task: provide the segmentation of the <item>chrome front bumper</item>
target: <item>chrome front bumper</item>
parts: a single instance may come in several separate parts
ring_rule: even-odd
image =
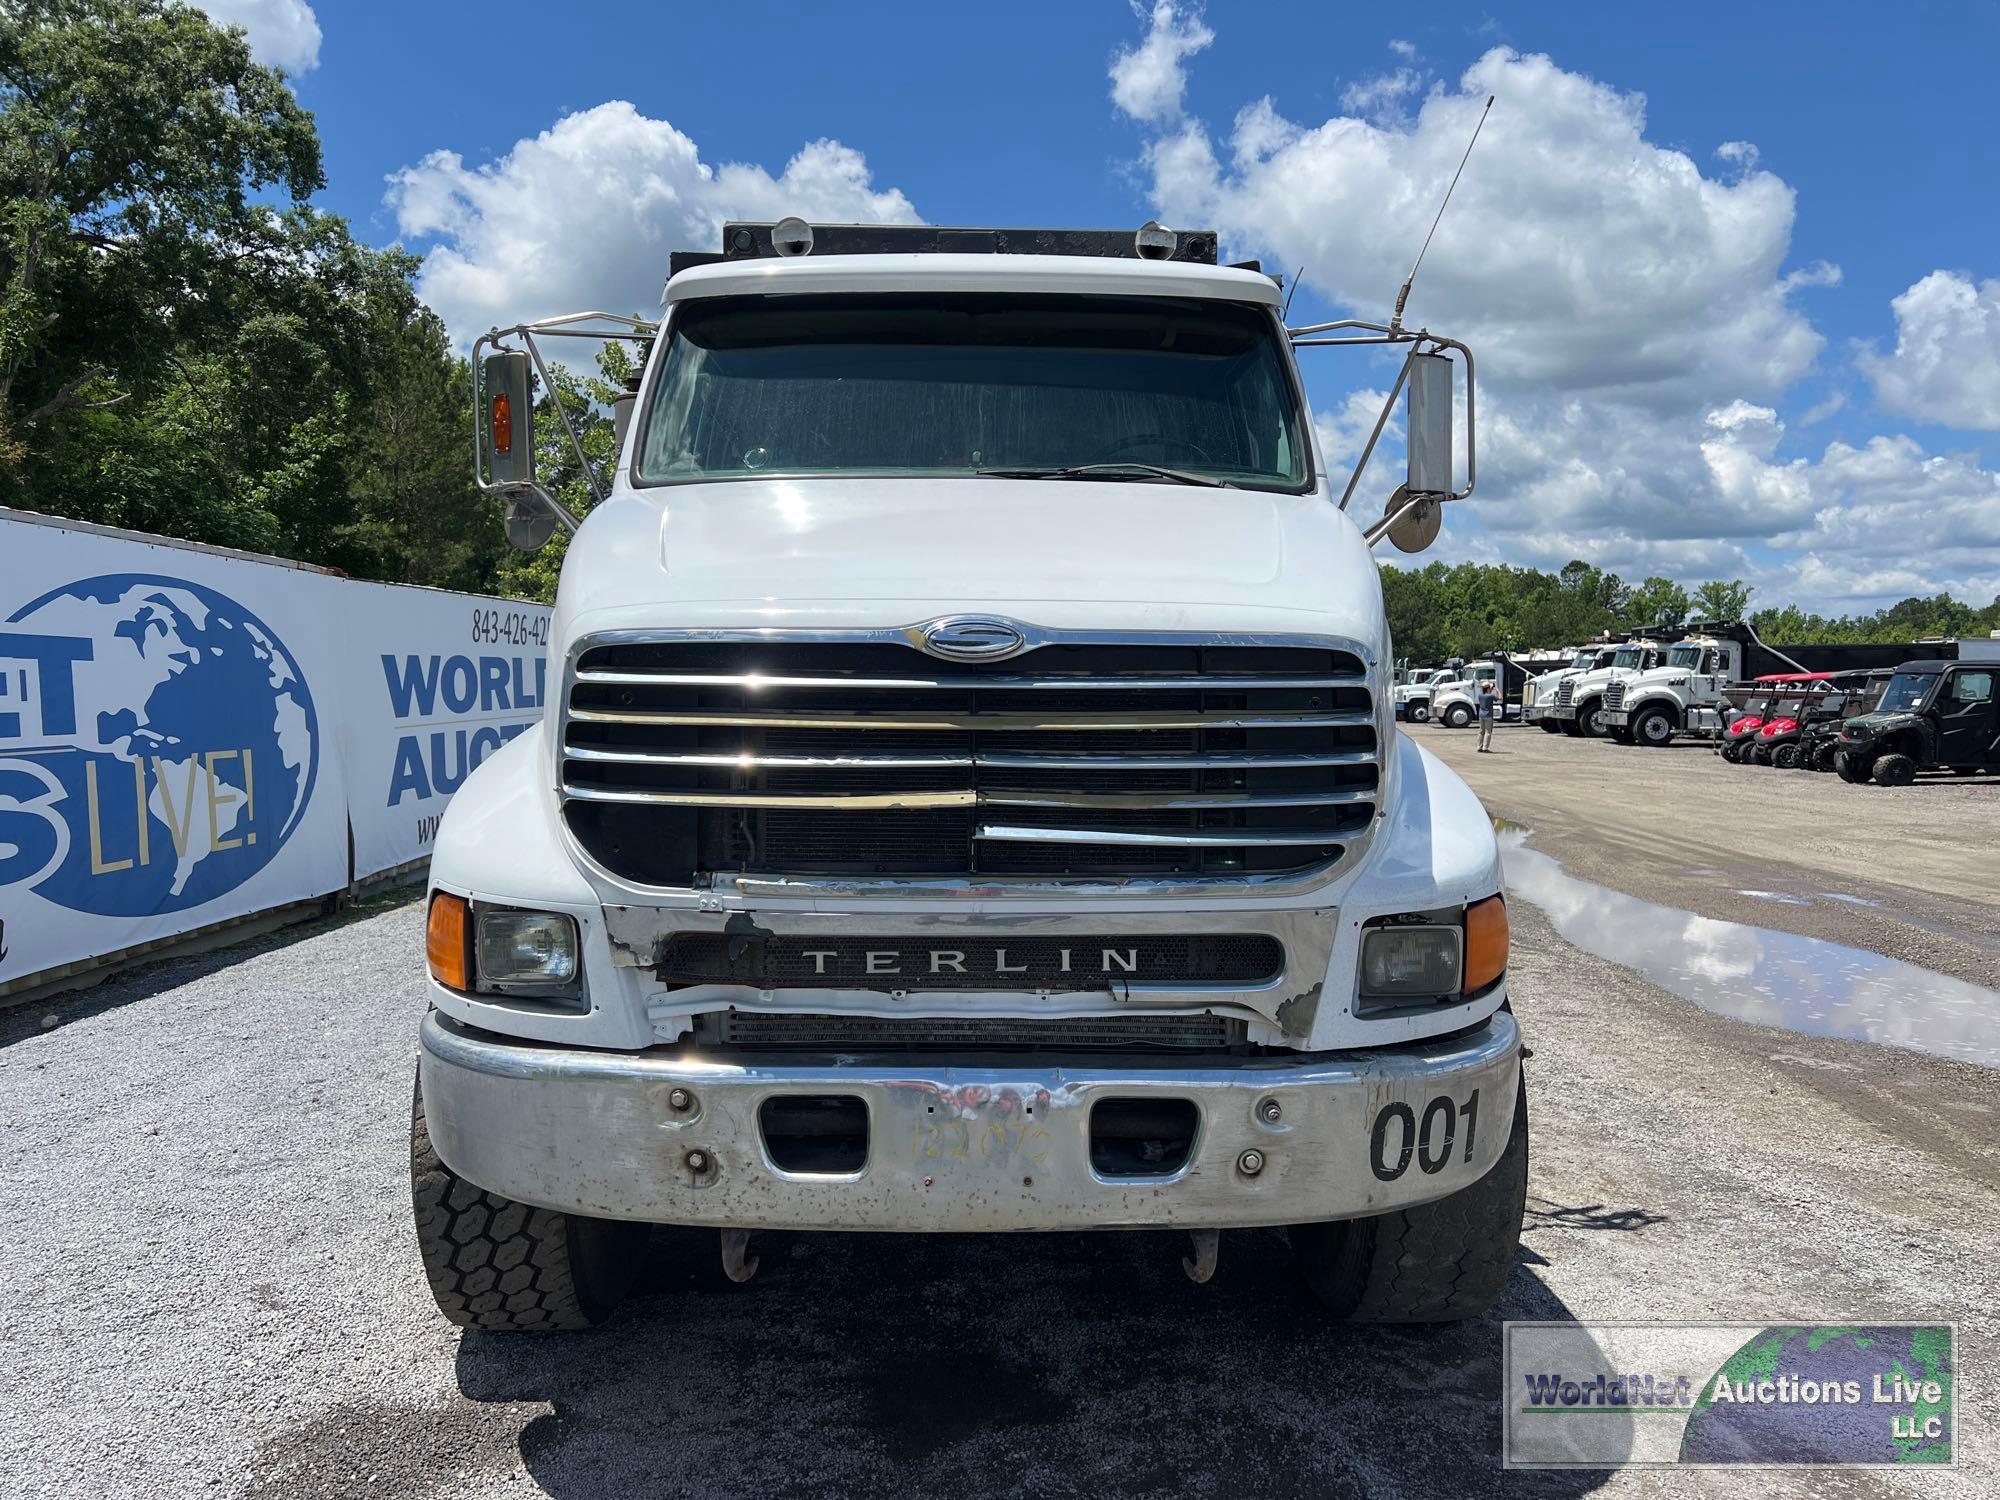
[[[524,1203],[601,1217],[747,1229],[996,1231],[1142,1227],[1246,1227],[1358,1217],[1443,1197],[1481,1178],[1503,1154],[1519,1082],[1520,1032],[1506,1011],[1453,1039],[1287,1059],[972,1058],[953,1062],[919,1056],[619,1053],[510,1042],[429,1012],[421,1025],[421,1075],[429,1134],[447,1165],[471,1182]],[[787,1173],[773,1165],[760,1134],[759,1104],[784,1094],[858,1096],[867,1108],[870,1142],[861,1170],[840,1174]],[[1166,1176],[1105,1176],[1091,1166],[1091,1107],[1103,1099],[1189,1100],[1199,1120],[1188,1162]]]
[[[1625,726],[1630,718],[1630,711],[1622,709],[1600,709],[1600,721],[1607,726],[1616,728]]]

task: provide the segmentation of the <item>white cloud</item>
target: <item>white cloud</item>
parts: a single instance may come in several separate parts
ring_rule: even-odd
[[[1313,412],[1313,422],[1324,460],[1333,470],[1336,489],[1345,483],[1345,472],[1358,458],[1380,414],[1388,393],[1382,390],[1362,389],[1350,392],[1337,410]],[[1392,471],[1401,460],[1397,454],[1404,435],[1399,412],[1392,412],[1371,459],[1370,474]]]
[[[793,214],[823,222],[915,222],[920,216],[902,191],[875,189],[863,155],[830,139],[805,145],[775,178],[758,164],[704,163],[694,141],[665,120],[649,118],[625,101],[611,101],[563,118],[491,163],[469,167],[457,152],[438,150],[391,176],[388,197],[403,236],[437,241],[425,258],[418,289],[462,345],[489,326],[590,308],[639,313],[658,307],[671,249],[719,249],[722,223],[730,219],[770,220]]]
[[[1424,77],[1414,69],[1403,67],[1390,72],[1355,82],[1344,89],[1341,97],[1342,107],[1359,115],[1374,118],[1393,114],[1407,98],[1421,88]]]
[[[1891,302],[1898,328],[1895,350],[1886,356],[1872,350],[1863,354],[1861,364],[1873,380],[1878,401],[1886,409],[1919,419],[1968,430],[2000,430],[2000,278],[1977,283],[1964,274],[1939,270],[1924,277]]]
[[[1578,557],[1628,576],[1741,577],[1757,584],[1760,604],[1794,600],[1819,611],[1872,609],[1909,593],[1945,590],[1983,602],[2000,589],[2000,478],[1969,455],[1937,455],[1902,434],[1827,444],[1818,458],[1789,455],[1781,410],[1825,343],[1796,299],[1840,282],[1839,268],[1819,259],[1791,266],[1795,195],[1746,141],[1721,143],[1715,172],[1647,138],[1645,99],[1535,57],[1496,47],[1452,83],[1419,91],[1406,67],[1348,91],[1343,114],[1316,123],[1288,118],[1270,98],[1242,109],[1225,139],[1179,115],[1157,121],[1144,160],[1163,222],[1219,229],[1233,254],[1259,253],[1286,267],[1303,263],[1311,292],[1358,316],[1385,317],[1489,94],[1499,99],[1417,284],[1406,318],[1466,338],[1480,354],[1480,488],[1448,515],[1440,556],[1553,567]],[[1898,352],[1870,367],[1888,406],[2000,430],[2000,285],[1937,273],[1897,300]],[[1375,414],[1368,392],[1325,400],[1315,422],[1331,465],[1350,461]],[[1395,477],[1386,463],[1355,504],[1371,516]],[[1837,391],[1806,413],[1807,424],[1841,409]],[[1307,354],[1315,380],[1346,355]],[[1381,365],[1356,364],[1356,383],[1382,383]]]
[[[1453,88],[1434,89],[1411,120],[1374,122],[1341,115],[1309,127],[1284,121],[1273,109],[1241,121],[1227,167],[1199,121],[1163,129],[1148,149],[1154,199],[1170,223],[1213,225],[1238,251],[1267,251],[1284,264],[1307,263],[1317,289],[1348,307],[1385,315],[1489,94],[1500,98],[1417,284],[1409,315],[1504,352],[1491,366],[1495,383],[1579,391],[1671,408],[1711,404],[1735,395],[1773,397],[1811,366],[1824,342],[1790,300],[1783,272],[1794,220],[1793,192],[1773,174],[1746,166],[1732,182],[1706,177],[1687,155],[1646,140],[1644,99],[1558,68],[1550,59],[1498,48],[1476,61]]]
[[[303,0],[192,0],[193,4],[221,24],[243,26],[255,60],[299,75],[318,66],[322,33],[312,7]]]
[[[1391,39],[1388,44],[1389,50],[1406,60],[1412,60],[1417,56],[1418,50],[1414,43],[1402,39]]]
[[[1174,0],[1155,0],[1144,39],[1135,47],[1120,50],[1110,65],[1113,103],[1120,111],[1143,123],[1162,124],[1180,117],[1186,84],[1185,59],[1206,48],[1215,37],[1196,9],[1179,7]]]

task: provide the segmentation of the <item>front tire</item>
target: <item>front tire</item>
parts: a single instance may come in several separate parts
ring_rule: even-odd
[[[587,1329],[604,1321],[628,1292],[638,1270],[648,1231],[647,1225],[595,1219],[526,1205],[487,1191],[456,1175],[438,1156],[429,1138],[420,1081],[413,1099],[411,1134],[411,1182],[415,1224],[426,1275],[439,1309],[454,1325],[500,1331]]]
[[[1288,1234],[1308,1286],[1333,1316],[1357,1322],[1408,1323],[1451,1321],[1481,1316],[1497,1301],[1511,1273],[1518,1249],[1528,1175],[1529,1147],[1525,1078],[1521,1077],[1507,1148],[1492,1170],[1479,1181],[1439,1201],[1377,1216],[1292,1227]]]
[[[1800,761],[1800,749],[1796,743],[1788,742],[1779,746],[1772,752],[1771,763],[1776,769],[1787,770],[1798,768]]]
[[[1872,767],[1868,759],[1848,751],[1842,750],[1836,752],[1834,759],[1834,770],[1842,781],[1851,784],[1865,784],[1870,780]]]
[[[1597,739],[1605,738],[1610,733],[1610,726],[1603,721],[1601,706],[1599,700],[1593,700],[1580,707],[1576,722],[1579,726],[1579,733],[1585,737]]]
[[[1872,777],[1876,784],[1883,787],[1895,787],[1910,785],[1915,779],[1915,763],[1910,756],[1893,752],[1879,757],[1873,766]]]
[[[1428,703],[1418,702],[1413,702],[1408,705],[1406,712],[1410,722],[1419,723],[1427,722],[1431,718]]]
[[[1664,708],[1655,706],[1642,709],[1632,724],[1632,738],[1637,744],[1648,747],[1662,747],[1670,743],[1676,732],[1677,726],[1673,715]]]
[[[1455,704],[1446,710],[1443,719],[1444,726],[1455,729],[1463,729],[1470,723],[1472,716],[1471,711],[1462,704]]]
[[[1561,721],[1545,717],[1538,721],[1540,727],[1544,732],[1552,734],[1561,734],[1563,730]]]

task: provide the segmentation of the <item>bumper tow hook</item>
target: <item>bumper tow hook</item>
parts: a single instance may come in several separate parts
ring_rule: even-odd
[[[1218,1260],[1220,1231],[1216,1229],[1190,1230],[1193,1258],[1183,1257],[1182,1268],[1190,1280],[1197,1284],[1206,1284],[1214,1274]]]
[[[748,1253],[748,1231],[736,1229],[725,1229],[720,1232],[721,1256],[725,1273],[732,1282],[743,1283],[750,1281],[759,1269],[760,1259]]]

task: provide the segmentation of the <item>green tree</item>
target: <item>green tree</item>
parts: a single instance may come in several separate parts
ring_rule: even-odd
[[[1689,618],[1690,598],[1685,588],[1667,578],[1654,576],[1647,578],[1629,591],[1624,604],[1624,620],[1632,627],[1663,627],[1678,628]]]
[[[344,222],[305,201],[322,182],[313,118],[295,102],[280,72],[253,64],[240,32],[217,27],[198,11],[162,0],[20,0],[0,7],[0,501],[27,508],[295,557],[370,577],[488,589],[504,551],[497,508],[469,482],[470,379],[438,320],[415,296],[416,258],[357,243]]]
[[[1710,580],[1699,585],[1693,594],[1693,604],[1696,615],[1703,621],[1736,621],[1746,617],[1749,598],[1754,591],[1753,587],[1739,580],[1733,581]]]
[[[297,104],[278,71],[253,63],[241,32],[219,29],[198,11],[159,0],[10,0],[0,17],[0,436],[16,454],[36,441],[36,428],[126,401],[176,338],[221,314],[228,300],[214,295],[233,281],[252,279],[284,251],[284,232],[259,194],[268,190],[300,202],[323,184],[320,152],[311,116]]]

